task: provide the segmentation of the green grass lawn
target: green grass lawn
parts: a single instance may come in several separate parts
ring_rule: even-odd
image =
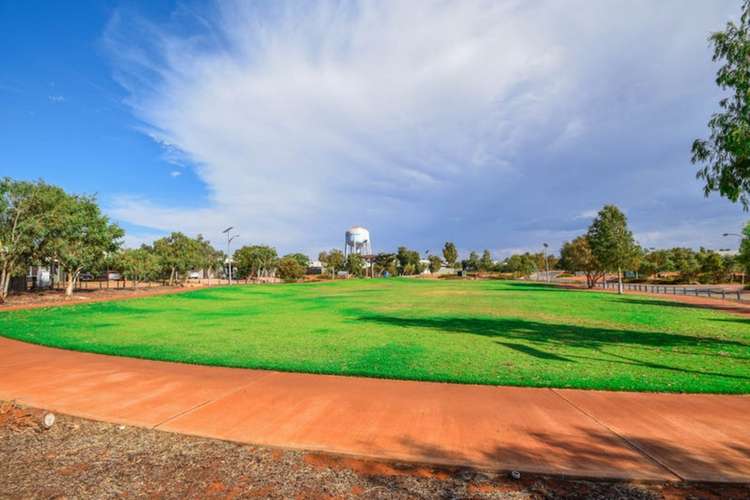
[[[750,393],[750,320],[724,313],[646,297],[566,290],[521,282],[392,279],[388,280],[355,280],[310,284],[225,287],[123,301],[0,313],[0,334],[9,338],[82,351],[203,364],[309,372],[485,384],[649,391]]]

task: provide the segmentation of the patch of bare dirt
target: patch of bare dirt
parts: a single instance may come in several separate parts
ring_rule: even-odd
[[[58,290],[47,290],[36,292],[26,292],[9,295],[5,303],[0,303],[0,312],[5,311],[40,308],[45,307],[73,305],[84,303],[102,302],[129,299],[149,296],[182,293],[202,287],[204,285],[191,285],[184,287],[177,287],[161,286],[146,288],[108,288],[84,290],[78,290],[70,297],[65,296],[64,291]]]
[[[674,483],[639,484],[624,482],[587,481],[528,475],[514,481],[506,474],[493,474],[457,468],[432,468],[424,466],[376,462],[305,452],[257,447],[58,415],[56,423],[46,430],[37,417],[42,411],[2,401],[0,408],[0,498],[109,498],[126,496],[164,498],[271,498],[328,499],[363,498],[386,499],[465,498],[525,499],[584,498],[612,499],[749,498],[749,485],[710,485]]]

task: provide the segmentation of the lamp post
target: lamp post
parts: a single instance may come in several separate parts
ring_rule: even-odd
[[[227,235],[227,253],[228,275],[228,284],[232,286],[232,264],[231,249],[230,251],[232,241],[240,235],[234,235],[232,236],[230,232],[233,228],[233,226],[230,226],[221,232]]]
[[[543,245],[544,249],[543,254],[544,254],[545,268],[545,281],[550,284],[549,264],[547,255],[548,243],[544,242]]]
[[[722,235],[723,237],[734,236],[739,238],[741,243],[744,238],[746,238],[742,235],[737,233],[723,233]],[[744,267],[741,276],[741,284],[744,289],[745,274],[745,270]]]

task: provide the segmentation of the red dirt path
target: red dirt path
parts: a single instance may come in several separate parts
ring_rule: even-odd
[[[491,470],[509,470],[580,477],[639,479],[750,482],[750,434],[747,430],[750,396],[658,394],[476,386],[301,374],[188,365],[65,351],[0,338],[0,398],[82,417],[245,443],[325,452],[354,457],[470,467]]]

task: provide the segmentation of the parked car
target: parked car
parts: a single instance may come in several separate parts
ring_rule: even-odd
[[[81,282],[82,281],[91,281],[95,279],[94,275],[90,273],[82,273],[79,278]]]
[[[188,274],[188,279],[200,279],[201,277],[201,273],[198,271],[190,271]]]

